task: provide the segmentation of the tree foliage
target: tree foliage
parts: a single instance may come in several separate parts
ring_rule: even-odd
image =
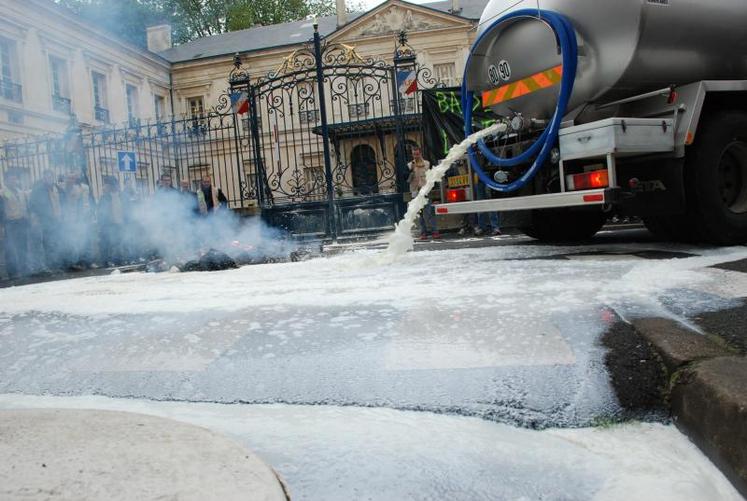
[[[130,42],[145,46],[145,27],[163,22],[172,24],[175,43],[182,43],[199,38],[247,28],[274,24],[303,19],[311,15],[324,16],[335,14],[335,0],[55,0],[60,4],[68,8],[86,20],[117,35]]]

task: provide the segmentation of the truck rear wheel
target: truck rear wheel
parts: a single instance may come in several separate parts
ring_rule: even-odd
[[[709,115],[699,127],[697,141],[687,151],[685,171],[685,179],[688,198],[688,208],[686,217],[694,231],[707,242],[720,245],[733,245],[747,242],[747,113],[739,111],[720,111]]]
[[[600,230],[606,221],[607,215],[601,211],[574,211],[558,209],[554,210],[536,210],[532,212],[529,225],[520,229],[527,235],[541,241],[554,243],[563,242],[578,242],[590,239]]]

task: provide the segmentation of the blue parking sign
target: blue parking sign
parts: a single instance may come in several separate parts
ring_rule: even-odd
[[[135,173],[137,170],[137,166],[136,153],[133,151],[117,151],[118,159],[118,167],[120,172],[124,172]]]

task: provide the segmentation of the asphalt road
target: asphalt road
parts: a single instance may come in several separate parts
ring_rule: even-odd
[[[378,252],[376,243],[335,246],[336,256],[297,263],[262,265],[211,274],[160,274],[130,273],[16,287],[0,291],[0,393],[59,394],[97,394],[118,397],[185,401],[353,405],[467,414],[534,428],[586,425],[617,417],[621,411],[611,390],[599,338],[617,318],[633,315],[671,315],[737,332],[742,316],[716,313],[744,310],[739,299],[745,273],[709,267],[747,257],[746,248],[716,249],[653,242],[644,230],[603,232],[590,246],[547,246],[516,236],[487,239],[465,239],[418,244],[417,251],[393,266],[381,267],[366,261]],[[722,291],[725,279],[735,290]]]

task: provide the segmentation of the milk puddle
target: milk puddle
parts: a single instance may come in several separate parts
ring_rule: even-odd
[[[372,408],[272,405],[231,405],[114,399],[102,397],[40,397],[0,394],[0,408],[84,408],[135,412],[179,420],[226,434],[255,451],[284,477],[290,488],[292,500],[466,500],[571,500],[620,501],[638,500],[677,501],[736,501],[742,499],[722,474],[674,426],[634,423],[606,428],[533,431],[473,418]]]

